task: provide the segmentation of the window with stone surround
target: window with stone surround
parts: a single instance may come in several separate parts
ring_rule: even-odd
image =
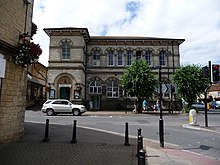
[[[152,51],[148,50],[145,52],[144,58],[147,62],[149,66],[151,65]]]
[[[133,51],[129,50],[127,50],[126,61],[126,65],[130,66],[132,63]]]
[[[68,42],[64,42],[62,45],[62,59],[70,59],[70,44]]]
[[[101,83],[98,81],[92,81],[89,85],[89,93],[92,94],[101,94],[102,88]]]
[[[100,50],[97,49],[93,51],[93,56],[92,54],[93,58],[93,66],[100,66]]]
[[[107,57],[107,65],[110,66],[114,66],[114,51],[112,50],[108,50]]]
[[[141,59],[141,53],[143,52],[139,51],[136,51],[136,61],[140,61]]]
[[[118,50],[117,53],[117,66],[123,66],[124,64],[124,59],[123,50]]]
[[[166,57],[166,53],[163,49],[161,52],[160,50],[159,57],[159,65],[161,66],[165,66]]]
[[[106,88],[106,97],[109,98],[118,98],[119,96],[119,88],[118,81],[116,80],[112,80],[108,81]]]

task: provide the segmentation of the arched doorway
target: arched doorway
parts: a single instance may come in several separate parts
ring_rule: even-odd
[[[72,82],[70,78],[66,76],[61,77],[58,81],[58,95],[60,99],[65,99],[70,100],[71,90],[72,86]]]

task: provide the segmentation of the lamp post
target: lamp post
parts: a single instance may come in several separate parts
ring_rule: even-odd
[[[159,105],[160,112],[159,127],[159,133],[160,143],[160,147],[164,147],[164,128],[163,123],[162,108],[162,103],[161,105],[162,99],[162,88],[161,73],[161,66],[159,66],[159,78],[160,90]]]

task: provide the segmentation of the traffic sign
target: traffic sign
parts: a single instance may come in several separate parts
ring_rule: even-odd
[[[168,92],[168,84],[162,84],[162,92],[163,94]]]
[[[163,95],[165,93],[172,93],[170,92],[174,93],[177,93],[177,88],[176,84],[162,84],[162,91]]]

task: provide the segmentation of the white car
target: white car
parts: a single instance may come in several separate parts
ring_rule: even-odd
[[[45,113],[49,116],[58,114],[59,113],[71,113],[76,116],[82,115],[81,114],[86,112],[86,109],[84,105],[80,105],[74,104],[67,100],[63,99],[56,99],[54,100],[48,100],[43,104],[42,109],[41,109],[43,113]]]

